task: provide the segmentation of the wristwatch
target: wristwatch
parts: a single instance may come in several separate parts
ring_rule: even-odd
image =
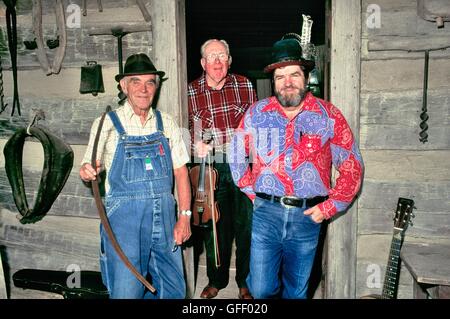
[[[179,213],[182,215],[189,216],[193,215],[192,214],[191,210],[183,210]]]

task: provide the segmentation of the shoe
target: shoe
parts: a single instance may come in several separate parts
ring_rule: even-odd
[[[200,298],[207,299],[211,299],[216,297],[218,293],[219,289],[216,288],[208,285],[208,286],[205,287],[200,295]]]
[[[253,297],[250,293],[248,289],[249,288],[239,288],[239,292],[238,297],[240,299],[253,299]]]

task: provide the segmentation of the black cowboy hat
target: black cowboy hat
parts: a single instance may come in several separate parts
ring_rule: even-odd
[[[299,65],[304,67],[307,72],[310,72],[315,66],[315,62],[311,60],[307,60],[302,57],[302,48],[299,41],[297,39],[289,38],[280,40],[274,43],[272,50],[272,63],[265,67],[264,70],[265,73],[271,73],[274,69],[290,65]]]
[[[160,76],[161,80],[165,76],[165,72],[157,70],[154,65],[150,59],[147,55],[143,53],[135,54],[128,57],[125,64],[124,70],[122,74],[117,74],[114,79],[119,82],[123,77],[133,75],[156,74]]]

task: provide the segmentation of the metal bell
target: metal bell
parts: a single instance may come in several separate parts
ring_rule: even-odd
[[[80,89],[79,91],[81,94],[92,93],[95,97],[99,92],[104,93],[104,88],[101,65],[94,61],[87,61],[87,64],[81,67],[81,76]]]

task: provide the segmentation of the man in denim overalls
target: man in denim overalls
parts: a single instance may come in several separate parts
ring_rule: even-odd
[[[174,249],[175,245],[180,245],[190,238],[190,185],[186,164],[190,159],[180,131],[176,123],[171,116],[151,108],[153,100],[165,73],[157,70],[149,58],[144,54],[134,54],[127,59],[123,73],[115,76],[127,98],[124,105],[109,113],[104,122],[98,145],[97,158],[97,166],[105,169],[107,175],[105,183],[106,194],[105,205],[110,224],[120,246],[132,264],[143,276],[148,278],[156,290],[155,294],[150,293],[133,275],[118,256],[102,226],[100,228],[101,241],[100,262],[102,276],[111,298],[185,298],[186,289],[183,271],[181,249]],[[100,170],[95,171],[90,163],[95,134],[99,124],[99,117],[92,126],[90,140],[80,170],[80,178],[87,183],[95,179]],[[177,185],[179,217],[177,222],[175,208],[176,203],[173,194],[173,176]]]

